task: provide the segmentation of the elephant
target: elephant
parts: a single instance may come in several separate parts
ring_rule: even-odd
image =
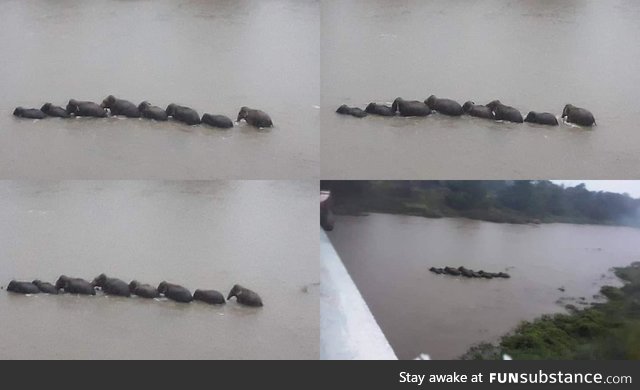
[[[121,280],[116,278],[108,278],[105,273],[101,274],[93,280],[92,285],[100,287],[105,294],[110,295],[126,297],[130,297],[131,293],[128,284]]]
[[[32,108],[30,108],[16,107],[13,113],[14,116],[23,118],[32,119],[42,119],[46,117],[45,113],[38,109]]]
[[[143,118],[152,119],[159,121],[168,121],[168,116],[166,111],[157,106],[152,106],[148,101],[144,101],[139,104],[138,108]]]
[[[210,304],[225,304],[226,302],[223,294],[218,291],[214,290],[204,290],[196,289],[193,295],[193,300],[198,300]]]
[[[381,104],[379,104],[371,102],[372,103],[369,103],[365,109],[365,112],[371,114],[375,115],[391,117],[396,115],[396,113],[391,107]]]
[[[516,109],[512,107],[504,105],[499,100],[495,100],[485,105],[493,111],[495,120],[503,120],[518,123],[523,123],[523,119],[521,113]]]
[[[233,123],[231,119],[226,116],[222,115],[216,115],[205,113],[202,117],[201,122],[213,127],[227,129],[233,127]]]
[[[7,287],[7,291],[22,294],[36,294],[40,293],[40,290],[37,286],[30,282],[27,282],[12,280]]]
[[[355,107],[350,107],[346,105],[342,104],[336,111],[336,113],[345,115],[349,115],[354,117],[361,118],[368,116],[367,112],[366,112],[359,108]]]
[[[173,284],[163,281],[158,286],[157,290],[159,293],[172,300],[183,303],[188,303],[192,301],[193,297],[190,291],[182,286]]]
[[[127,100],[119,99],[112,95],[110,95],[102,101],[101,107],[110,109],[111,115],[117,116],[120,115],[131,118],[139,118],[141,114],[137,106],[133,103]]]
[[[70,116],[65,109],[59,106],[51,105],[53,104],[47,102],[41,107],[41,111],[44,112],[47,116],[56,117],[67,118]]]
[[[394,100],[392,107],[393,112],[399,112],[401,116],[428,116],[431,112],[430,108],[423,102],[417,101],[408,101],[399,97]]]
[[[259,295],[255,292],[239,285],[240,284],[235,284],[230,291],[227,297],[227,300],[230,300],[230,298],[235,296],[237,302],[243,305],[257,307],[262,307],[263,303]]]
[[[85,295],[96,295],[96,291],[92,283],[80,278],[71,278],[64,275],[60,276],[55,285],[58,290],[62,289],[66,293],[78,294]]]
[[[493,278],[493,274],[488,272],[486,272],[482,270],[478,271],[478,273],[482,278],[491,279]]]
[[[473,271],[462,266],[457,269],[459,270],[463,277],[464,276],[470,278],[474,277],[473,276]]]
[[[495,119],[493,111],[489,107],[482,105],[477,105],[472,101],[466,101],[462,107],[463,111],[469,115],[475,117],[489,119]]]
[[[593,114],[589,111],[585,109],[574,106],[568,103],[563,109],[562,118],[566,118],[567,122],[576,124],[582,126],[590,126],[597,125],[594,118]]]
[[[439,274],[443,274],[444,272],[445,271],[441,268],[431,267],[429,270],[434,273]]]
[[[460,276],[461,274],[461,272],[457,269],[452,267],[448,267],[448,266],[444,268],[444,272],[447,274],[455,276]]]
[[[157,288],[147,284],[140,284],[138,281],[134,280],[129,283],[129,291],[133,294],[145,298],[156,298],[160,296],[158,292]]]
[[[495,277],[508,278],[510,278],[510,275],[504,272],[500,272],[496,274],[495,273]]]
[[[240,110],[237,117],[237,122],[243,119],[250,125],[255,127],[262,128],[272,127],[273,125],[272,121],[268,114],[260,110],[251,109],[243,105]]]
[[[165,111],[167,115],[174,118],[174,119],[189,125],[195,125],[200,123],[200,117],[198,113],[193,109],[172,103],[168,105]]]
[[[424,102],[430,109],[442,114],[450,116],[462,116],[463,112],[462,106],[457,102],[453,100],[449,99],[442,98],[438,98],[434,95],[432,95]]]
[[[85,101],[78,101],[74,99],[70,99],[68,103],[66,108],[67,114],[82,117],[107,117],[107,112],[104,108],[97,104],[93,102]]]
[[[550,113],[541,113],[530,111],[524,120],[524,122],[534,123],[538,124],[554,126],[558,126],[558,122],[556,117]]]
[[[57,288],[53,285],[52,284],[47,282],[43,282],[39,280],[34,280],[32,283],[36,286],[37,286],[39,290],[43,293],[57,295],[59,292]]]

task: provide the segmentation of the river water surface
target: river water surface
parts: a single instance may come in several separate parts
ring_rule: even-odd
[[[113,359],[317,359],[319,355],[319,292],[317,184],[312,181],[121,182],[117,181],[14,182],[0,181],[0,312],[0,358],[7,359]],[[53,282],[61,274],[91,279],[103,272],[127,281],[134,279],[155,285],[164,279],[181,284],[193,291],[197,288],[220,290],[226,295],[235,282],[259,292],[265,305],[258,309],[239,306],[233,299],[224,306],[216,307],[200,303],[182,304],[170,301],[98,296],[47,295],[23,296],[4,291],[10,279],[32,280],[36,278]]]
[[[640,32],[640,2],[633,0],[569,0],[565,1],[491,0],[388,1],[384,0],[329,1],[322,5],[322,135],[321,139],[322,177],[328,179],[423,179],[484,178],[541,179],[575,177],[603,178],[635,178],[640,161],[640,135],[638,131],[640,74],[636,65],[640,60],[640,46],[636,42]],[[525,115],[530,110],[561,114],[565,104],[569,103],[591,109],[599,125],[591,131],[565,125],[553,128],[536,125],[499,123],[467,117],[451,118],[435,115],[423,119],[370,117],[359,119],[335,114],[336,108],[343,103],[364,108],[370,101],[389,102],[399,96],[409,99],[425,100],[431,94],[463,102],[470,99],[482,105],[494,99],[516,107]]]
[[[365,217],[336,217],[335,229],[328,235],[372,312],[399,358],[412,359],[424,352],[436,359],[452,359],[458,357],[474,344],[485,341],[496,341],[523,320],[530,320],[546,313],[562,312],[566,303],[582,307],[601,298],[597,296],[602,285],[621,285],[611,271],[612,266],[625,266],[640,259],[640,251],[635,243],[640,239],[640,230],[632,228],[561,224],[527,225],[498,224],[464,219],[430,219],[418,217],[380,214],[372,214]],[[511,275],[511,279],[469,279],[434,274],[429,271],[430,266],[443,267],[447,265],[494,272],[505,271]]]
[[[0,0],[0,178],[193,179],[309,178],[318,176],[319,113],[319,6],[317,1],[269,0],[117,1],[113,0],[53,2],[42,0]],[[63,107],[70,98],[100,102],[109,94],[138,103],[145,100],[164,108],[172,102],[192,107],[200,113],[224,114],[235,120],[241,106],[263,109],[272,117],[275,128],[259,132],[243,123],[230,130],[217,130],[203,125],[192,127],[173,122],[165,123],[134,119],[20,120],[11,115],[15,106],[40,107],[47,100]]]

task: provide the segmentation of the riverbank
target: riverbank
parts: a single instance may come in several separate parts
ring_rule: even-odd
[[[460,358],[465,359],[501,359],[504,353],[515,359],[522,360],[542,359],[547,360],[577,360],[581,359],[612,360],[640,359],[640,262],[635,262],[629,266],[614,269],[615,275],[624,281],[625,285],[619,288],[608,286],[601,287],[601,294],[608,298],[607,302],[595,304],[588,308],[580,310],[567,304],[568,314],[545,315],[533,321],[521,323],[513,332],[502,337],[498,344],[482,343],[473,347]]]

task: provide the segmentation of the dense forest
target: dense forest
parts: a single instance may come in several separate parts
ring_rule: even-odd
[[[321,187],[332,191],[334,210],[337,214],[360,214],[368,212],[379,212],[414,215],[429,217],[464,217],[496,222],[527,223],[559,222],[640,226],[639,210],[640,206],[640,199],[635,199],[626,194],[587,190],[584,184],[573,187],[566,187],[547,181],[499,181],[322,181]]]

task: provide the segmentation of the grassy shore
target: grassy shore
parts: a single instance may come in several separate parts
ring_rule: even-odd
[[[547,360],[584,359],[607,360],[640,360],[640,261],[627,267],[615,268],[615,274],[626,283],[623,287],[604,286],[600,292],[609,299],[604,303],[595,304],[588,308],[580,310],[570,307],[570,314],[545,315],[531,322],[523,322],[511,333],[502,337],[497,344],[483,343],[472,347],[461,359],[501,359],[504,353],[515,359],[528,360],[542,359]]]

